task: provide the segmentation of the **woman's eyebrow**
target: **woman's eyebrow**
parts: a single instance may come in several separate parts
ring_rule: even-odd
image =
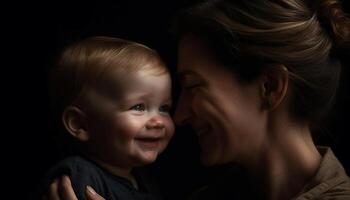
[[[190,70],[181,70],[183,71],[179,71],[178,74],[179,80],[183,80],[186,76],[194,76],[196,78],[201,78],[201,75],[194,71]]]

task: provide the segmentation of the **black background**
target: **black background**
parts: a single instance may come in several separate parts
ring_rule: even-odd
[[[2,95],[3,104],[2,155],[3,177],[10,177],[6,180],[2,179],[6,184],[4,195],[10,195],[9,199],[33,199],[38,183],[44,172],[60,158],[59,153],[55,148],[52,136],[52,128],[49,122],[50,115],[49,108],[47,76],[56,55],[63,47],[78,39],[94,35],[104,35],[124,38],[145,44],[157,50],[172,70],[176,67],[176,43],[169,31],[169,25],[172,17],[177,10],[193,3],[193,1],[139,1],[135,0],[121,1],[116,0],[96,3],[55,1],[48,3],[22,3],[18,2],[4,7],[8,12],[1,18],[5,21],[2,25],[2,44],[4,58],[1,69],[3,86]],[[166,151],[152,167],[163,186],[170,199],[180,199],[201,182],[206,181],[213,172],[199,165],[198,156],[198,145],[192,132],[187,128],[178,128],[175,136]],[[350,121],[349,117],[350,107],[349,82],[350,78],[349,59],[344,70],[342,82],[337,102],[329,123],[321,126],[319,143],[330,145],[349,173],[350,171],[350,158],[347,154],[350,149],[348,125]],[[175,85],[175,94],[179,90]]]

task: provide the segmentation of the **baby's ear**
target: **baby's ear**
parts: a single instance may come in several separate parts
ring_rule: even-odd
[[[279,106],[286,96],[288,88],[289,80],[289,76],[288,69],[283,65],[275,65],[271,66],[268,66],[263,73],[263,76],[261,84],[261,94],[263,102],[263,106],[268,109],[273,110],[277,107]]]
[[[68,132],[75,138],[83,142],[89,140],[89,136],[88,132],[87,127],[88,124],[86,115],[82,110],[75,106],[68,106],[64,111],[62,116],[62,120],[65,127]]]

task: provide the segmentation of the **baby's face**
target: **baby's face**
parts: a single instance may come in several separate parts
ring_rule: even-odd
[[[120,167],[133,167],[150,163],[154,161],[157,157],[166,147],[174,132],[174,126],[169,111],[172,103],[171,94],[171,82],[169,74],[153,75],[143,71],[122,74],[108,74],[108,80],[103,83],[102,91],[98,89],[89,90],[87,95],[90,100],[88,115],[89,121],[89,129],[90,139],[88,143],[89,152],[94,154],[94,157],[110,164]]]

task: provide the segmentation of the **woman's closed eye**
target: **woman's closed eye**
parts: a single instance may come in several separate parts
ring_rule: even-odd
[[[191,72],[182,72],[184,73],[180,73],[180,79],[179,81],[182,86],[183,89],[185,90],[189,90],[189,91],[197,88],[203,85],[204,81],[197,73]]]
[[[133,106],[128,110],[133,110],[141,112],[145,111],[146,107],[145,104],[137,104]]]
[[[191,84],[183,86],[184,89],[187,90],[192,90],[197,88],[201,86],[201,84],[199,83],[195,83],[197,84]]]

